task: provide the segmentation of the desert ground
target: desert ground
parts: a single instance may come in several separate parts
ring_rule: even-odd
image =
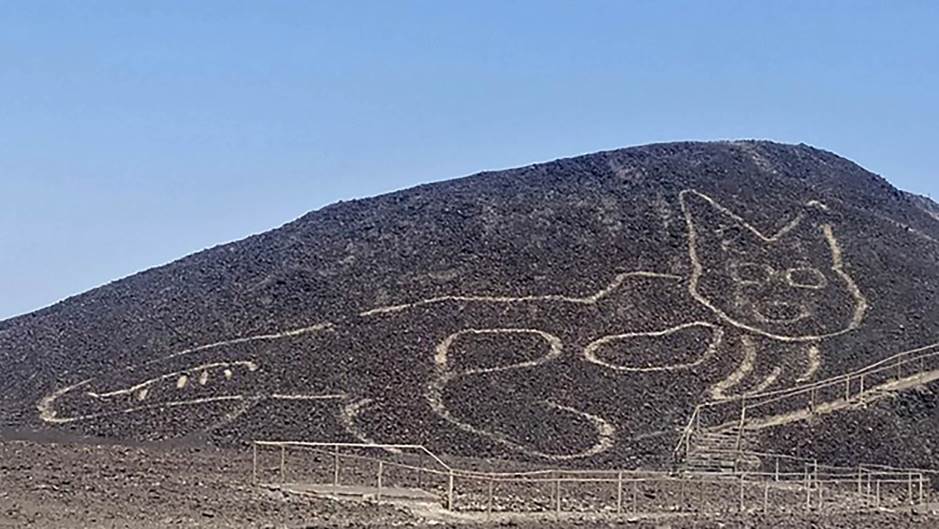
[[[23,439],[0,441],[0,528],[136,528],[145,529],[187,527],[211,528],[422,527],[516,527],[523,528],[604,527],[618,526],[654,529],[724,528],[729,529],[796,528],[891,529],[939,527],[939,517],[921,513],[881,511],[864,514],[832,515],[813,513],[791,514],[784,517],[754,513],[738,516],[729,505],[725,516],[674,515],[649,517],[633,516],[597,518],[587,515],[488,517],[484,515],[446,516],[442,510],[410,509],[406,506],[370,501],[340,501],[327,498],[290,494],[251,485],[251,451],[244,449],[221,449],[204,446],[130,446],[69,439]]]

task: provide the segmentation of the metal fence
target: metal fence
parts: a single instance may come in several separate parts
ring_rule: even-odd
[[[799,462],[780,455],[771,471],[731,473],[673,473],[637,470],[571,470],[557,469],[498,472],[457,468],[452,460],[444,460],[419,445],[396,445],[270,441],[253,442],[252,480],[256,484],[329,495],[350,496],[375,500],[402,499],[432,502],[449,511],[481,513],[589,513],[614,516],[665,513],[696,513],[717,514],[733,510],[744,512],[792,512],[798,510],[853,511],[927,504],[930,484],[924,473],[885,468],[863,467],[852,469]],[[461,460],[465,466],[474,462]]]

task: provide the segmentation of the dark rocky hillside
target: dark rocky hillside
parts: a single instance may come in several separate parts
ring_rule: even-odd
[[[606,152],[462,178],[326,207],[270,232],[194,254],[0,324],[0,419],[8,430],[47,430],[136,441],[198,438],[225,445],[258,438],[421,442],[442,453],[497,456],[579,466],[653,464],[666,460],[696,403],[789,387],[856,369],[903,351],[939,342],[939,224],[934,203],[906,194],[846,159],[811,147],[758,142],[660,144]],[[896,424],[920,440],[911,444],[910,461],[938,463],[939,435],[903,413],[923,414],[922,424],[933,425],[933,396],[924,392],[926,403],[914,408],[884,405],[831,421],[872,421],[881,429]],[[786,437],[767,436],[763,449],[795,449]]]

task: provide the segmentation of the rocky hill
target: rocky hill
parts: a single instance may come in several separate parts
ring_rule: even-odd
[[[939,224],[933,203],[904,193],[850,161],[813,147],[757,142],[659,144],[599,153],[503,171],[485,173],[322,208],[272,231],[198,253],[76,296],[46,309],[0,323],[0,417],[6,431],[42,430],[138,441],[198,438],[225,445],[257,438],[421,442],[442,453],[513,458],[580,466],[656,464],[666,460],[696,403],[787,388],[854,370],[895,354],[939,342]],[[852,412],[851,424],[904,425],[918,439],[907,460],[936,463],[935,400],[927,387],[912,420],[901,405]],[[793,449],[790,437],[764,436],[763,449]],[[837,452],[838,435],[822,436],[833,444],[818,451]]]

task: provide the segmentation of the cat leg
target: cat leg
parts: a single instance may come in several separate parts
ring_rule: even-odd
[[[806,357],[805,368],[796,380],[797,383],[810,383],[814,378],[822,364],[819,344],[816,342],[805,346],[805,353]]]
[[[736,340],[739,347],[739,362],[734,370],[724,378],[712,385],[709,391],[711,397],[716,400],[750,397],[810,379],[818,368],[818,346],[808,347],[802,344],[788,344],[748,334],[741,334]]]
[[[751,336],[746,335],[742,335],[738,337],[740,351],[742,352],[739,362],[733,371],[729,373],[726,377],[713,384],[709,389],[710,397],[715,400],[722,400],[736,398],[740,396],[737,389],[746,378],[753,372],[757,359],[757,351],[755,342]]]
[[[740,362],[734,372],[711,387],[710,391],[711,397],[718,400],[732,398],[751,397],[771,391],[793,387],[813,381],[822,365],[820,349],[818,342],[802,343],[785,343],[749,335],[742,335],[738,340],[743,353]]]

